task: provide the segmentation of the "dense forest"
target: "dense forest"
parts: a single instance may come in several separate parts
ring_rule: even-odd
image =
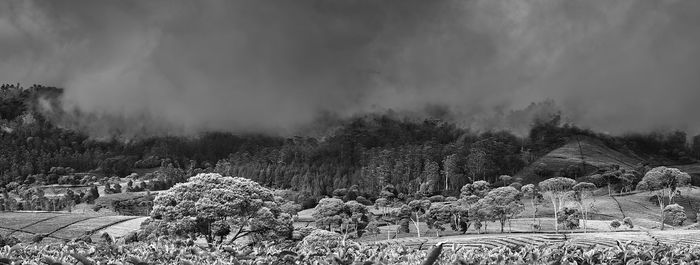
[[[257,134],[235,134],[224,132],[212,132],[190,137],[163,136],[125,141],[116,137],[112,139],[92,139],[81,131],[57,125],[54,118],[42,113],[41,100],[60,100],[61,89],[36,85],[25,89],[18,84],[0,86],[0,185],[5,186],[12,182],[23,184],[51,184],[80,181],[63,177],[68,173],[90,173],[108,177],[124,177],[140,169],[169,168],[187,175],[199,169],[248,178],[269,187],[295,190],[313,197],[328,195],[338,188],[354,189],[370,197],[376,197],[383,187],[392,184],[398,194],[456,194],[464,184],[481,179],[497,184],[500,175],[514,175],[538,157],[564,144],[573,137],[586,136],[599,139],[607,146],[619,151],[641,155],[652,164],[658,161],[680,163],[689,163],[700,157],[700,140],[689,143],[685,132],[657,133],[642,133],[612,136],[562,123],[559,115],[533,121],[529,135],[522,138],[507,131],[475,132],[438,119],[419,120],[388,113],[365,115],[343,120],[323,137],[282,137]]]

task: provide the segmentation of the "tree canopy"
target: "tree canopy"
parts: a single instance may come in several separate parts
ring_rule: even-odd
[[[282,202],[275,200],[272,191],[248,179],[237,177],[224,177],[215,173],[202,173],[190,178],[187,182],[177,184],[167,191],[159,193],[155,198],[151,218],[157,221],[164,221],[160,224],[167,226],[167,232],[182,236],[189,235],[201,235],[210,243],[214,243],[215,237],[220,238],[217,243],[221,243],[225,237],[232,233],[231,242],[246,236],[276,236],[285,237],[291,235],[292,227],[292,220],[290,215],[279,210]]]

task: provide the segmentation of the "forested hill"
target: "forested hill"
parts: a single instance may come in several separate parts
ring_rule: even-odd
[[[422,192],[426,194],[453,193],[473,179],[484,179],[497,184],[501,175],[514,175],[537,158],[565,144],[571,139],[581,135],[598,139],[608,147],[622,153],[631,152],[650,161],[692,162],[700,154],[687,143],[685,134],[681,132],[666,134],[641,134],[613,137],[567,125],[561,125],[557,115],[543,121],[535,121],[529,136],[522,138],[505,131],[476,133],[439,120],[411,120],[388,114],[367,115],[337,122],[340,126],[321,138],[298,137],[286,138],[254,134],[241,135],[219,132],[206,133],[193,137],[153,137],[129,141],[90,139],[85,133],[57,126],[53,121],[55,117],[45,117],[39,107],[40,101],[47,98],[56,99],[62,93],[61,89],[37,86],[25,89],[15,85],[3,85],[0,89],[0,184],[4,186],[12,181],[20,184],[76,182],[81,180],[61,177],[72,172],[90,172],[104,176],[125,176],[142,169],[165,167],[187,173],[186,169],[196,168],[249,178],[270,187],[296,190],[311,196],[327,195],[339,188],[351,188],[369,196],[376,196],[385,185],[392,184],[398,193],[411,194]],[[561,171],[554,174],[584,174]],[[182,178],[173,176],[174,182]]]

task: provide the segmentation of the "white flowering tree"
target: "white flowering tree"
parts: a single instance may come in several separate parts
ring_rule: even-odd
[[[251,239],[267,238],[274,238],[280,236],[290,236],[293,229],[291,216],[280,209],[280,202],[275,199],[272,191],[249,179],[237,177],[225,177],[215,173],[202,173],[190,178],[187,182],[177,184],[165,192],[160,192],[155,199],[151,218],[166,228],[155,230],[179,236],[203,236],[209,244],[221,244],[225,237],[230,237],[230,243],[248,235]]]

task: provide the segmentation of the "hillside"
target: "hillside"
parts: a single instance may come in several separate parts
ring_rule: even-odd
[[[628,155],[605,146],[600,140],[587,137],[578,137],[580,138],[571,140],[561,147],[554,150],[539,158],[531,164],[520,171],[514,176],[523,178],[523,183],[536,183],[545,179],[534,174],[537,166],[542,165],[549,171],[555,173],[570,167],[574,167],[583,168],[585,173],[593,172],[603,166],[612,164],[616,164],[625,169],[634,169],[642,165],[644,161],[637,156]]]
[[[135,216],[121,216],[117,215],[105,216],[89,214],[68,213],[60,212],[4,212],[0,217],[0,235],[7,236],[14,236],[24,242],[29,242],[33,235],[41,234],[45,235],[47,241],[58,241],[74,239],[83,235],[89,235],[97,241],[102,232],[114,232],[116,236],[122,236],[132,231],[139,229],[139,225],[146,218]]]

